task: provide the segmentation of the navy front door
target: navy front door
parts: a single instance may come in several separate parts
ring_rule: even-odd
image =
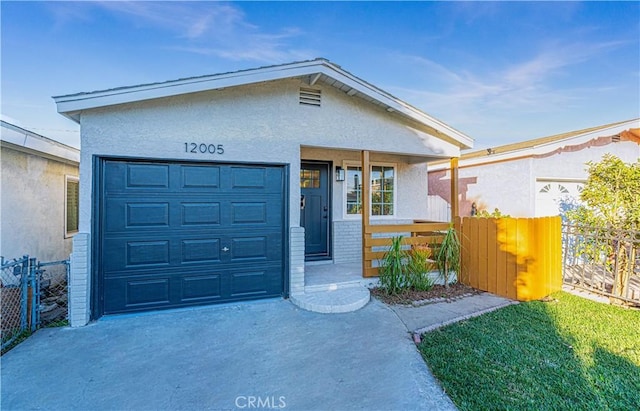
[[[103,162],[100,201],[99,237],[98,315],[159,309],[278,296],[284,293],[284,233],[285,209],[284,192],[285,169],[277,166],[158,161],[124,161],[108,160]]]
[[[307,260],[322,259],[326,259],[330,257],[329,236],[330,213],[329,184],[329,174],[330,164],[326,163],[321,163],[303,162],[301,165],[300,178],[301,200],[301,226],[305,228],[305,257]]]

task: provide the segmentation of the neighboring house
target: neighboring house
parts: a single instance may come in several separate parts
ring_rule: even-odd
[[[459,157],[460,149],[471,147],[472,139],[326,60],[314,60],[222,74],[55,97],[59,112],[81,125],[80,233],[74,240],[71,281],[71,325],[81,325],[104,314],[119,313],[280,296],[303,292],[305,261],[322,260],[332,263],[360,262],[362,257],[360,205],[362,188],[361,159],[370,152],[371,221],[383,223],[403,223],[427,217],[427,161]]]
[[[1,135],[0,221],[1,225],[0,244],[0,255],[8,260],[28,255],[44,262],[68,259],[72,248],[72,237],[78,230],[78,177],[80,154],[78,150],[4,121],[0,121]],[[14,280],[10,278],[2,278],[3,285]]]
[[[476,204],[478,210],[485,210],[491,213],[496,209],[513,217],[526,217],[559,215],[561,202],[579,201],[579,194],[587,178],[586,163],[600,161],[605,153],[611,153],[626,162],[635,162],[640,156],[640,118],[607,125],[466,153],[459,158],[458,180],[459,184],[459,212],[461,216],[471,216],[472,204]],[[450,196],[450,166],[448,162],[439,161],[429,164],[429,194],[445,206]]]

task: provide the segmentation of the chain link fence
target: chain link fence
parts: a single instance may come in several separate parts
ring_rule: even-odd
[[[0,256],[0,322],[2,346],[2,354],[33,333],[39,327],[66,325],[68,312],[68,290],[69,260],[46,262],[40,262],[26,255],[18,259],[6,260]]]

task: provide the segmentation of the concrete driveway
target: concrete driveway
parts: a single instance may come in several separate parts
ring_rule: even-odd
[[[262,301],[177,311],[104,318],[93,324],[80,328],[43,329],[1,358],[2,394],[1,410],[222,410],[245,409],[335,410],[442,410],[455,408],[431,374],[412,342],[404,325],[393,311],[374,299],[360,311],[343,314],[319,314],[305,311],[284,300]]]

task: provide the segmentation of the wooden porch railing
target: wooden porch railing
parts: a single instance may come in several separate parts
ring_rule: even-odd
[[[444,233],[449,227],[450,223],[416,222],[412,224],[365,225],[363,235],[363,277],[374,277],[379,275],[378,268],[374,263],[383,258],[391,243],[392,238],[401,235],[403,236],[403,244],[413,247],[429,247],[435,253],[442,240]]]
[[[362,277],[374,277],[379,275],[377,266],[373,267],[373,262],[382,258],[389,247],[394,236],[403,235],[403,244],[413,246],[429,246],[436,253],[437,245],[442,242],[442,238],[449,227],[450,223],[416,221],[412,224],[406,224],[370,225],[370,206],[368,201],[363,201],[361,205],[362,223]],[[451,165],[452,174],[451,189],[452,194],[451,201],[452,206],[451,210],[452,216],[451,221],[455,221],[458,214],[458,183],[457,179],[458,163],[457,158],[451,158]],[[370,181],[370,153],[366,150],[361,151],[362,181],[366,182]],[[368,199],[370,194],[369,184],[362,184],[361,191],[361,198]]]

